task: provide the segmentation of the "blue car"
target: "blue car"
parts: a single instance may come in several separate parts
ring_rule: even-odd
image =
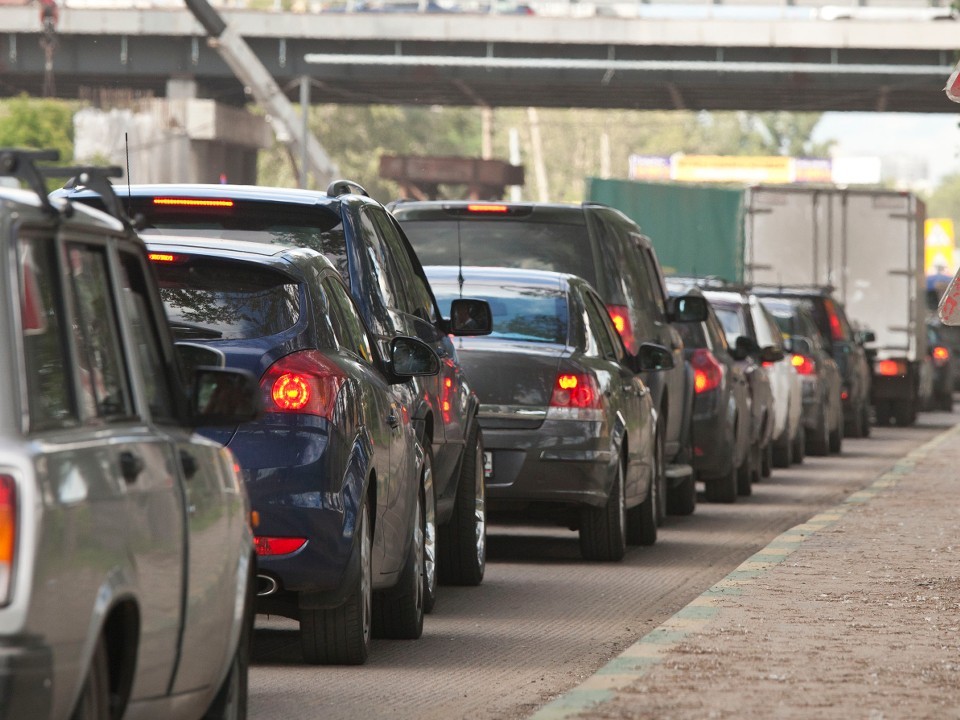
[[[422,450],[408,412],[412,376],[437,374],[440,362],[434,351],[420,339],[398,336],[389,341],[386,362],[381,360],[339,273],[318,251],[290,246],[182,237],[151,237],[148,245],[170,322],[181,348],[192,347],[191,366],[225,365],[246,370],[258,378],[266,412],[259,420],[226,429],[208,428],[203,433],[232,450],[241,468],[255,519],[254,536],[259,563],[257,611],[299,619],[304,658],[315,663],[360,664],[367,658],[371,635],[414,639],[422,634],[426,546],[434,531],[427,524],[425,496],[432,492],[429,456]]]

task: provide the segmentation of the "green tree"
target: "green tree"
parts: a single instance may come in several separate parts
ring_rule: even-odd
[[[14,147],[34,149],[56,149],[60,151],[60,161],[69,162],[73,157],[73,115],[76,105],[64,101],[51,99],[34,99],[24,96],[0,101],[0,147]]]
[[[952,174],[943,178],[940,183],[932,192],[927,202],[927,217],[943,217],[952,218],[956,227],[960,229],[960,174]]]

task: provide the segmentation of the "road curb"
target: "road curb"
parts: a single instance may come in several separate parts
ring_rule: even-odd
[[[529,720],[567,720],[613,700],[619,691],[628,687],[662,661],[663,657],[689,636],[699,632],[722,611],[720,604],[724,598],[737,596],[766,571],[780,564],[816,533],[835,524],[853,507],[869,502],[879,494],[895,486],[902,477],[912,472],[916,464],[948,439],[960,435],[960,424],[943,432],[901,458],[866,487],[851,494],[838,504],[787,530],[744,561],[735,569],[659,626],[635,642],[582,683],[552,701],[530,716]]]

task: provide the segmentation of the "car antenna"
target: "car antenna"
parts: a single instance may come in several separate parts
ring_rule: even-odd
[[[463,288],[465,281],[462,270],[463,265],[460,223],[457,221],[457,233],[458,255],[458,282],[460,299],[463,299]]]
[[[128,197],[128,202],[127,213],[128,217],[131,216],[132,200],[132,196],[130,172],[130,160],[129,149],[128,132],[125,132],[124,136],[125,144],[125,154],[126,174]]]

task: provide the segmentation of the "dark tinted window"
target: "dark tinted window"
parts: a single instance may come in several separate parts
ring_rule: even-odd
[[[415,269],[410,255],[410,251],[405,239],[386,212],[378,208],[369,208],[368,212],[376,224],[380,234],[386,243],[397,278],[403,288],[403,310],[408,313],[428,322],[435,321],[432,297],[425,282]]]
[[[69,354],[64,333],[56,257],[56,245],[48,239],[22,238],[19,244],[21,324],[26,382],[25,394],[28,408],[30,430],[38,431],[77,424],[77,416],[68,381],[70,374],[67,362]]]
[[[619,341],[615,343],[610,331],[616,332],[612,326],[612,322],[605,308],[591,296],[587,295],[583,299],[587,313],[588,321],[586,325],[586,333],[595,336],[595,343],[599,350],[599,355],[608,359],[619,360],[622,356],[622,345]]]
[[[486,300],[490,305],[493,318],[493,330],[490,336],[536,342],[566,344],[568,329],[568,312],[566,295],[558,289],[531,287],[504,284],[499,286],[487,285],[464,288],[465,296]],[[449,317],[452,300],[461,297],[459,289],[456,284],[434,282],[433,287],[442,315]]]
[[[290,328],[299,321],[301,309],[301,290],[298,284],[286,276],[270,268],[248,263],[193,257],[185,262],[155,263],[165,306],[176,337],[180,339],[248,339],[274,335]]]
[[[579,275],[596,286],[596,280],[591,249],[585,225],[544,222],[529,222],[488,218],[487,220],[404,220],[401,224],[422,265],[457,265],[461,263],[465,266],[517,267],[558,271]]]
[[[369,363],[373,362],[372,348],[363,322],[355,305],[342,283],[328,277],[323,282],[323,288],[330,303],[329,315],[340,347]]]
[[[743,310],[741,306],[731,306],[720,304],[715,304],[714,309],[718,319],[723,328],[728,344],[734,344],[738,336],[748,336],[749,332],[743,314]]]

